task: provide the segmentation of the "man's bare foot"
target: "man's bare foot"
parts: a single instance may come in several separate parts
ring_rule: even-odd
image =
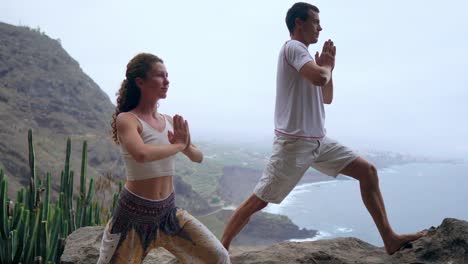
[[[417,233],[411,234],[395,235],[394,238],[386,243],[384,243],[386,251],[390,256],[399,250],[407,243],[418,239],[426,235],[427,233],[426,231],[422,231]]]

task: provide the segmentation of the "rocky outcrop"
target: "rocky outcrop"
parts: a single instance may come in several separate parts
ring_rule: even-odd
[[[249,222],[232,242],[232,245],[238,246],[239,245],[245,246],[256,245],[271,245],[283,241],[291,239],[303,239],[315,237],[318,231],[314,230],[309,230],[305,228],[301,229],[286,216],[273,214],[265,212],[259,212],[252,216]],[[232,210],[228,210],[222,209],[211,215],[200,217],[201,221],[211,227],[211,231],[218,237],[221,237],[227,222],[228,222],[233,212]]]
[[[202,198],[198,193],[194,191],[191,185],[183,181],[180,176],[174,176],[174,187],[177,194],[176,197],[176,205],[181,208],[188,210],[191,214],[196,215],[205,214],[215,209],[209,205],[207,201]]]
[[[231,254],[232,263],[247,264],[293,264],[297,263],[328,264],[438,264],[446,263],[457,264],[468,264],[468,222],[450,218],[444,220],[440,226],[430,228],[426,236],[409,244],[391,256],[386,254],[383,248],[379,248],[355,238],[342,238],[309,242],[285,242],[262,248],[243,248],[239,250],[233,248]],[[62,256],[62,263],[96,263],[98,254],[101,236],[103,231],[103,227],[86,227],[76,231],[67,238],[64,252]],[[145,259],[144,263],[179,263],[168,252],[161,250],[155,250]]]

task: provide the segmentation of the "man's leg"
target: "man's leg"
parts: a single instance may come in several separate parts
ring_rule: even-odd
[[[320,144],[318,140],[312,140],[308,141],[297,138],[292,138],[280,136],[275,136],[272,154],[268,162],[262,175],[254,189],[253,194],[236,209],[225,228],[221,241],[224,247],[228,249],[233,239],[249,221],[251,216],[256,212],[266,207],[268,202],[279,203],[287,196],[296,185],[310,166],[314,158],[313,151],[319,148]]]
[[[371,215],[376,225],[383,240],[385,248],[388,254],[392,254],[400,249],[405,243],[418,239],[425,234],[421,232],[412,234],[397,235],[392,229],[388,220],[381,192],[380,193],[379,182],[376,168],[371,164],[359,156],[357,159],[352,162],[339,173],[350,176],[358,180],[359,180],[362,199],[367,209]]]
[[[236,209],[225,228],[221,241],[221,242],[226,249],[228,249],[232,241],[242,229],[249,221],[251,216],[258,211],[262,209],[268,205],[268,203],[260,199],[254,194],[253,194]]]

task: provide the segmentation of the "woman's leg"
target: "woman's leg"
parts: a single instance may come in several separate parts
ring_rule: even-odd
[[[230,264],[229,254],[216,237],[199,221],[184,210],[178,208],[177,215],[179,223],[183,223],[181,232],[182,236],[179,234],[175,236],[170,236],[160,231],[161,246],[162,246],[177,257],[182,263],[197,263]]]
[[[132,229],[128,231],[124,241],[118,246],[121,235],[121,233],[111,234],[110,231],[112,227],[112,220],[110,220],[105,229],[103,235],[100,251],[100,255],[97,264],[114,264],[127,263],[138,264],[142,263],[143,255],[144,257],[143,247],[139,235]]]

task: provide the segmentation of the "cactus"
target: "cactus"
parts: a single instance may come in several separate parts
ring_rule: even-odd
[[[26,254],[24,260],[25,263],[32,263],[33,255],[36,243],[35,244],[39,226],[40,213],[39,210],[37,211],[35,215],[35,219],[31,235],[32,236],[28,239],[26,249]]]
[[[77,208],[76,212],[77,216],[77,222],[78,228],[84,226],[84,209],[83,211],[84,206],[84,202],[81,196],[80,196],[78,197],[77,198],[77,204],[76,202]]]
[[[59,235],[60,227],[62,223],[62,216],[60,207],[56,207],[55,209],[54,218],[54,224],[52,228],[51,232],[49,235],[50,244],[48,248],[47,247],[47,252],[46,257],[48,261],[55,261],[56,259],[57,250],[59,245]]]
[[[31,209],[36,207],[36,197],[35,193],[36,189],[36,174],[35,157],[34,148],[32,140],[32,130],[28,130],[28,140],[29,158],[30,176],[29,197],[29,207],[27,208]]]
[[[7,240],[8,238],[8,230],[7,221],[8,217],[7,204],[7,190],[8,192],[7,185],[7,179],[3,179],[0,183],[0,221],[1,219],[0,227],[0,233],[2,240]]]
[[[66,195],[66,196],[68,203],[67,208],[69,212],[68,219],[69,219],[70,227],[70,233],[76,229],[75,220],[75,212],[73,208],[73,204],[74,176],[74,172],[72,169],[70,172],[68,184],[68,191]]]
[[[20,236],[18,230],[17,231],[16,229],[11,231],[11,246],[12,244],[11,249],[12,257],[11,259],[12,263],[17,263],[17,261],[21,252],[20,248],[21,248],[20,240]]]
[[[81,174],[80,177],[80,194],[84,199],[86,188],[86,178],[87,156],[87,142],[85,141],[83,142],[82,153]]]
[[[71,139],[69,138],[67,139],[66,152],[65,164],[64,171],[66,176],[68,176],[70,171],[70,165],[71,147]]]
[[[46,186],[45,188],[46,194],[44,202],[44,211],[43,220],[47,220],[49,219],[50,201],[51,180],[51,176],[50,173],[47,173],[46,180]]]
[[[48,231],[48,223],[47,221],[43,221],[40,223],[39,236],[38,240],[39,242],[39,248],[38,250],[41,257],[42,255],[43,259],[46,259],[47,254],[47,250],[50,245],[49,246],[50,242],[48,236],[49,232]]]
[[[0,169],[0,263],[4,264],[17,263],[59,263],[64,247],[64,242],[67,236],[77,228],[92,225],[99,225],[102,220],[106,220],[111,216],[103,211],[101,205],[94,201],[95,183],[93,177],[89,181],[89,186],[87,186],[87,145],[86,140],[83,145],[79,191],[78,195],[74,195],[74,173],[70,165],[71,149],[71,141],[68,137],[67,143],[64,168],[61,173],[60,190],[58,200],[53,204],[51,200],[51,174],[47,173],[44,179],[40,179],[36,173],[36,165],[32,131],[28,130],[30,181],[27,188],[21,188],[17,193],[16,200],[9,200],[8,195],[8,181],[2,169]],[[112,211],[119,193],[115,193]],[[121,181],[119,188],[119,192],[123,185]],[[101,218],[102,213],[105,217]]]

